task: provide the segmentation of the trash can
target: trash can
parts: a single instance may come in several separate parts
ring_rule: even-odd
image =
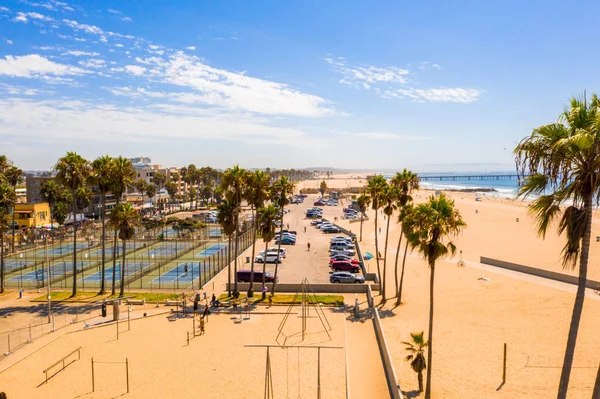
[[[246,258],[246,263],[250,263],[250,257],[246,257],[245,260]]]
[[[119,319],[120,313],[119,305],[119,301],[114,301],[113,304],[113,321],[117,321]]]
[[[102,317],[106,317],[107,315],[107,308],[106,303],[102,303],[101,305],[101,309]]]
[[[23,296],[23,294],[24,290],[19,290],[19,298],[20,300]]]

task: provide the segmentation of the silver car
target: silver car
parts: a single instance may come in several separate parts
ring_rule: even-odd
[[[330,275],[330,283],[357,283],[361,284],[365,282],[365,278],[349,272],[335,272]]]

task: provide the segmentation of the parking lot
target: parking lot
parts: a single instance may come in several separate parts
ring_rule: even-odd
[[[279,268],[278,276],[280,283],[300,283],[306,276],[311,283],[329,283],[330,270],[329,265],[329,255],[330,237],[337,235],[343,235],[342,233],[334,234],[325,234],[315,227],[310,225],[311,219],[305,219],[306,210],[312,207],[319,195],[308,195],[303,203],[286,205],[286,209],[290,209],[290,212],[284,215],[284,230],[289,223],[289,230],[297,232],[297,238],[296,245],[281,245],[288,250],[287,256]],[[331,221],[342,216],[342,208],[347,204],[343,199],[338,206],[323,206],[323,217]],[[257,240],[256,255],[264,248],[264,242]],[[267,264],[266,270],[274,274],[275,264]],[[255,268],[260,271],[263,265],[255,262]],[[239,269],[249,269],[250,265],[242,264]],[[310,251],[306,250],[308,241],[311,245]],[[274,241],[269,244],[269,248],[275,246]],[[306,232],[303,231],[306,226]]]

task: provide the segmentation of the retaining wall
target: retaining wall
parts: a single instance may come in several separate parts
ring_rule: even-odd
[[[480,263],[528,274],[570,284],[577,285],[578,283],[578,277],[531,267],[486,257],[480,256]],[[600,286],[600,282],[588,279],[586,285],[589,288],[595,288]]]
[[[376,308],[372,308],[373,316],[373,321],[375,332],[379,347],[388,384],[388,388],[390,392],[390,397],[394,399],[402,399],[403,397],[400,385],[399,385],[387,344],[383,330],[378,310]]]
[[[366,294],[370,284],[310,284],[310,285],[315,293],[338,293],[342,294],[347,293],[355,293]],[[276,292],[283,293],[296,293],[300,287],[300,284],[278,283],[276,286]],[[249,289],[249,283],[238,283],[238,290],[243,293]],[[261,283],[254,283],[254,291],[260,295],[260,291]],[[375,290],[379,290],[379,285],[371,285],[371,289]],[[273,283],[265,283],[270,292]],[[228,282],[225,287],[228,289]],[[232,290],[233,288],[233,282],[232,284]]]

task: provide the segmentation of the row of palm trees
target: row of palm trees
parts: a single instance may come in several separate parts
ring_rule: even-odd
[[[11,246],[13,253],[15,246],[15,212],[12,213],[12,222],[8,212],[15,204],[17,199],[16,192],[16,186],[20,183],[23,172],[9,161],[6,156],[0,154],[0,293],[4,293],[4,280],[5,266],[4,261],[5,241],[7,232],[12,229],[12,239]]]
[[[285,206],[289,204],[289,199],[293,192],[294,186],[285,175],[272,182],[272,176],[260,170],[248,171],[236,165],[226,170],[223,174],[220,187],[224,198],[218,206],[218,220],[229,240],[229,249],[233,240],[235,258],[233,273],[234,277],[233,290],[234,297],[238,295],[237,270],[238,238],[240,231],[240,218],[243,202],[250,208],[252,218],[253,230],[250,285],[247,295],[251,298],[254,294],[254,264],[257,234],[260,233],[265,246],[265,254],[268,247],[268,243],[274,239],[277,223],[283,231],[283,216]],[[228,271],[229,295],[231,295],[232,279],[231,267]],[[277,279],[279,261],[275,267],[275,279]],[[265,282],[265,266],[263,262],[263,287]],[[272,288],[272,294],[275,294],[275,282]],[[228,251],[228,265],[231,261]],[[278,250],[282,249],[280,242]]]

